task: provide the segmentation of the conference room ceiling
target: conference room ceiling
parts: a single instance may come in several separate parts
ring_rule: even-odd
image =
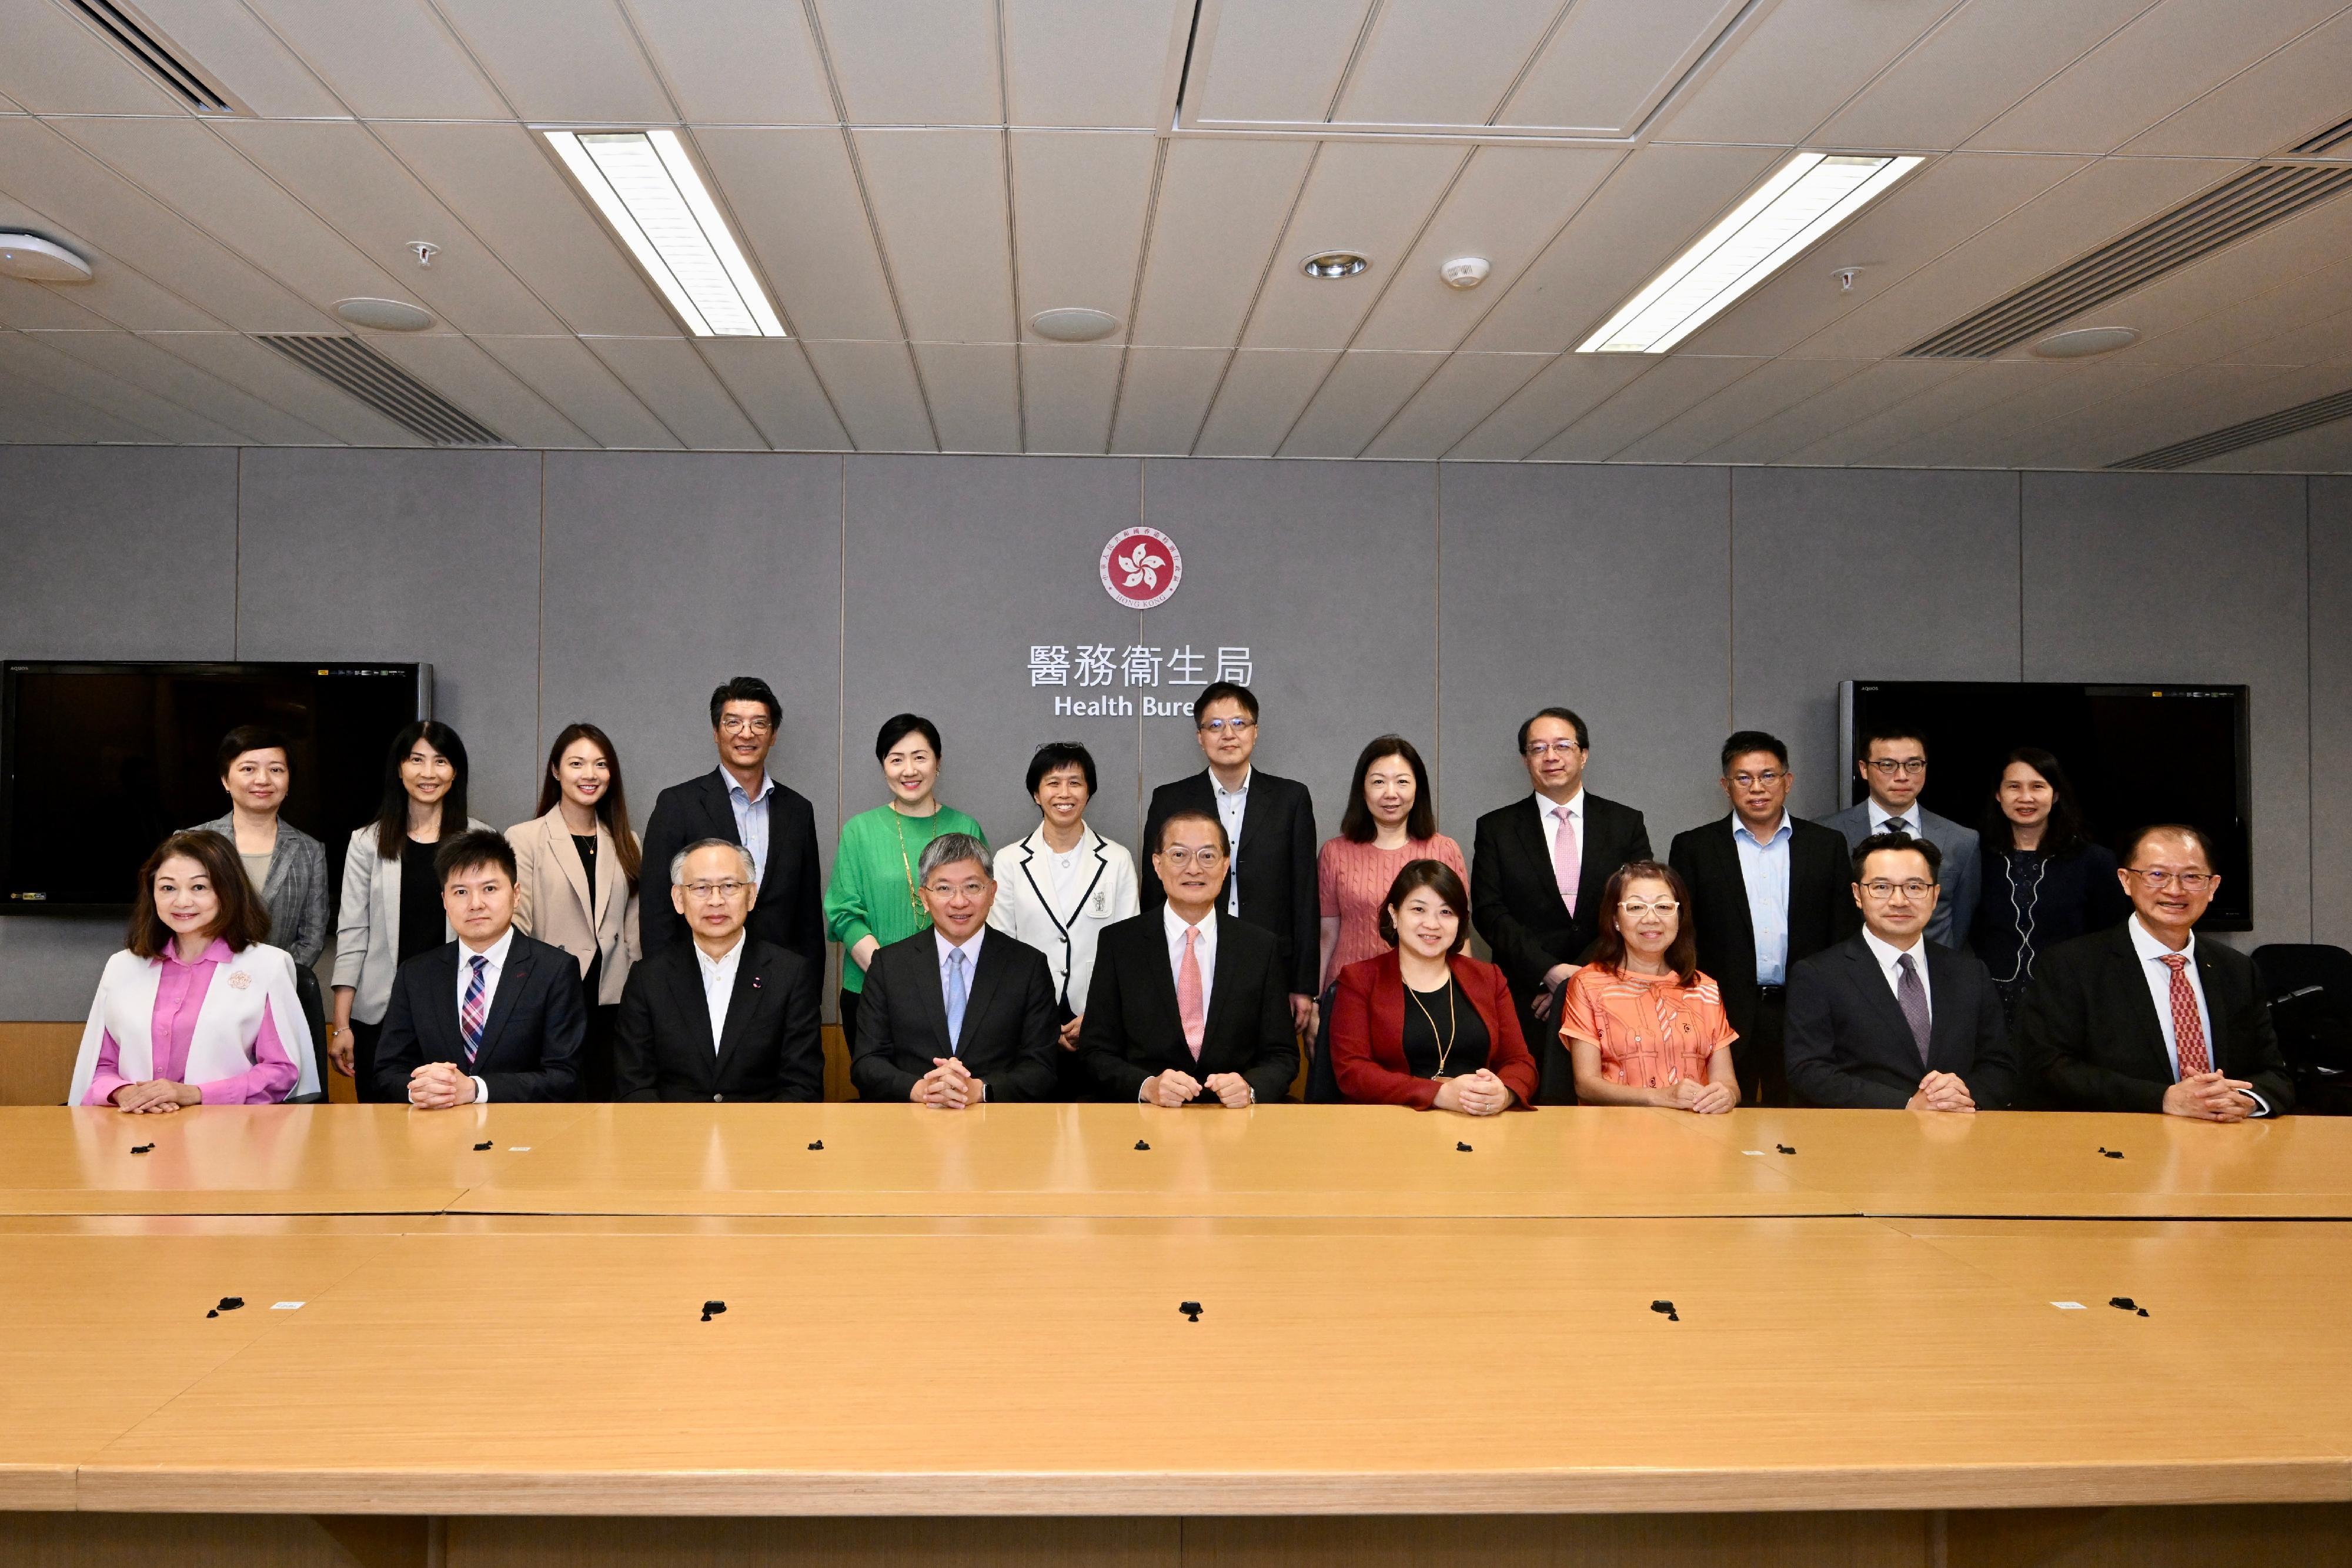
[[[2034,333],[2121,326],[2138,341],[2095,359],[2049,361],[2021,341],[1973,358],[1913,351],[2028,285],[2123,264],[2097,251],[2191,202],[2243,211],[2230,183],[2266,170],[2352,170],[2352,12],[2341,0],[138,0],[139,12],[236,110],[198,113],[72,0],[0,0],[0,228],[29,229],[88,258],[95,277],[78,286],[0,279],[0,438],[12,442],[427,445],[312,367],[374,359],[277,338],[350,334],[454,409],[427,430],[479,429],[521,447],[1192,455],[1940,466],[2352,471],[2352,198],[2317,199],[2197,254],[2139,239],[2168,264]],[[743,245],[788,336],[691,337],[577,190],[541,131],[676,127]],[[1925,153],[1919,169],[1668,354],[1573,352],[1642,286],[1798,150]],[[415,302],[435,318],[423,332],[354,330],[331,312],[353,296]],[[1099,342],[1048,342],[1027,324],[1058,307],[1103,311],[1118,327]],[[1337,248],[1369,258],[1359,277],[1309,278],[1301,260]],[[1440,264],[1475,255],[1492,267],[1481,287],[1447,287]]]

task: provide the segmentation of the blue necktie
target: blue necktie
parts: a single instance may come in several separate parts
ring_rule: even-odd
[[[946,984],[945,1003],[951,1055],[957,1051],[968,999],[964,971],[966,956],[961,948],[951,948],[949,956],[949,972]]]
[[[486,1018],[485,993],[487,956],[475,956],[470,958],[471,974],[462,1003],[460,1022],[467,1065],[474,1061],[482,1038]]]

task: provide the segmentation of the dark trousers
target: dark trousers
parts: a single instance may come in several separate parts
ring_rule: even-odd
[[[376,1057],[382,1025],[366,1023],[354,1019],[350,1025],[352,1037],[354,1068],[354,1087],[357,1099],[363,1103],[384,1101],[377,1084]]]
[[[1743,1105],[1785,1107],[1791,1103],[1786,1075],[1785,1049],[1785,990],[1780,987],[1763,988],[1749,1029],[1733,1046],[1734,1070],[1739,1080]]]
[[[861,994],[845,989],[838,994],[840,1024],[845,1049],[854,1054],[856,1040],[856,1021]]]
[[[604,1005],[594,1002],[593,990],[583,998],[587,1023],[578,1063],[581,1101],[594,1103],[614,1102],[617,1093],[614,1042],[619,1005]]]

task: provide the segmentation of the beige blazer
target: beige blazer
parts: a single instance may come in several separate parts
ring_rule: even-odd
[[[379,853],[374,822],[353,830],[346,853],[331,987],[354,990],[352,1018],[372,1025],[381,1023],[387,1010],[396,963],[403,862],[396,856],[387,862]],[[467,830],[488,830],[489,823],[468,817]],[[456,935],[444,922],[444,941],[454,940]]]
[[[600,821],[597,829],[599,871],[592,910],[586,869],[563,821],[560,804],[543,816],[511,827],[506,833],[518,859],[516,929],[571,952],[578,961],[583,977],[600,953],[603,959],[597,1002],[616,1005],[639,949],[637,894],[621,883],[612,833]]]

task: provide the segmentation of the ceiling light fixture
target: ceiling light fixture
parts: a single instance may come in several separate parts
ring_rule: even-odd
[[[0,276],[47,283],[82,283],[89,281],[93,273],[88,263],[70,250],[41,236],[23,232],[0,232]]]
[[[546,131],[551,146],[686,326],[696,336],[787,336],[782,325],[675,131],[658,129],[615,132]]]
[[[1091,342],[1108,336],[1118,329],[1118,320],[1106,312],[1087,308],[1066,307],[1045,309],[1031,319],[1030,327],[1040,337],[1058,342]]]
[[[335,314],[349,324],[378,330],[408,332],[425,329],[436,323],[431,313],[415,305],[404,301],[362,297],[338,300],[334,306]]]
[[[1851,155],[1797,152],[1734,210],[1639,290],[1577,350],[1580,352],[1664,353],[1673,348],[1925,162],[1920,156]]]
[[[1367,270],[1370,264],[1361,254],[1341,250],[1332,250],[1309,256],[1301,264],[1301,269],[1307,277],[1321,279],[1335,279],[1357,276]]]
[[[2040,358],[2060,360],[2082,359],[2112,352],[2130,346],[2139,340],[2141,334],[2136,329],[2120,327],[2099,327],[2080,329],[2058,333],[2038,340],[2031,346],[2030,352]]]

